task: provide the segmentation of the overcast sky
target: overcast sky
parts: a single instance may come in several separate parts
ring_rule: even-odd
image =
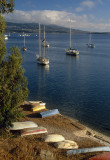
[[[72,24],[72,28],[90,31],[101,31],[110,32],[110,0],[16,0],[15,3],[15,9],[13,13],[11,14],[5,15],[6,22],[7,21],[11,22],[24,23],[26,22],[30,23],[35,22],[33,23],[49,24],[53,24],[66,27],[69,27],[69,21],[71,18]]]

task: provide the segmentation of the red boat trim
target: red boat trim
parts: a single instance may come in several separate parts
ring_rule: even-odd
[[[28,131],[30,132],[26,131],[28,132],[23,132],[22,135],[29,133],[33,133],[38,132],[36,133],[43,131],[48,131],[45,129],[38,129],[40,130]]]

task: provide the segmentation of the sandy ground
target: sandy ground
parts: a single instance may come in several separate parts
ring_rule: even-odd
[[[45,134],[39,135],[31,135],[23,137],[11,138],[10,137],[5,139],[4,138],[0,138],[0,160],[12,160],[10,159],[16,160],[20,159],[21,160],[41,159],[60,160],[66,160],[70,159],[79,160],[85,160],[95,155],[99,154],[98,152],[81,154],[76,155],[67,157],[66,154],[66,150],[63,150],[55,148],[52,144],[45,143],[44,140]],[[110,146],[110,137],[105,136],[91,129],[86,127],[75,120],[60,114],[43,118],[39,118],[39,112],[35,113],[31,111],[30,110],[30,106],[24,104],[21,108],[23,109],[23,113],[26,115],[25,118],[20,119],[20,121],[29,120],[34,122],[38,124],[38,126],[42,126],[46,128],[48,132],[47,134],[53,134],[51,133],[59,134],[64,136],[66,140],[72,140],[76,142],[78,144],[79,148],[89,148],[103,146]]]

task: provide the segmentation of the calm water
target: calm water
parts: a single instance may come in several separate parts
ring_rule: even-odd
[[[80,53],[78,57],[66,56],[64,49],[69,47],[69,34],[46,34],[47,39],[50,44],[50,48],[46,48],[46,55],[50,61],[50,66],[41,66],[36,63],[36,53],[38,53],[38,38],[34,35],[29,36],[31,37],[26,37],[26,45],[29,51],[22,53],[23,59],[23,66],[26,71],[25,75],[27,76],[29,85],[28,86],[30,91],[29,95],[28,100],[41,100],[45,102],[48,109],[55,109],[55,108],[59,109],[60,113],[77,119],[82,123],[86,124],[88,126],[106,134],[110,136],[110,35],[98,34],[92,35],[92,40],[95,44],[97,48],[91,49],[93,48],[87,48],[86,45],[88,43],[88,39],[89,35],[87,34],[78,34],[72,35],[72,43],[75,47],[79,49]],[[7,51],[11,46],[15,45],[22,49],[23,45],[23,37],[20,37],[13,33],[9,38],[7,42]]]

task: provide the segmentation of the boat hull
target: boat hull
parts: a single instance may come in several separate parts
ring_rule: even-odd
[[[8,36],[6,35],[4,35],[4,39],[7,40],[8,40]]]
[[[90,48],[95,48],[95,45],[93,44],[87,44],[87,47]]]
[[[40,57],[38,58],[37,59],[37,63],[41,65],[48,65],[49,64],[49,60],[45,58],[41,57]]]
[[[21,131],[21,136],[25,136],[34,134],[38,134],[47,133],[47,129],[43,127],[38,127],[34,128],[24,129]]]
[[[39,105],[37,104],[41,105],[45,105],[47,104],[41,101],[30,101],[28,102],[32,105]]]
[[[44,44],[41,46],[49,48],[51,46],[49,44],[45,44],[44,46]]]
[[[110,153],[104,153],[100,154],[96,156],[89,158],[89,160],[109,160],[110,158]]]
[[[32,109],[33,112],[40,111],[46,109],[45,105],[38,105],[40,104],[33,106]]]
[[[27,51],[27,48],[25,47],[23,47],[23,51]]]
[[[40,112],[40,114],[42,118],[55,115],[58,114],[59,114],[59,113],[58,109],[52,109],[54,110],[43,111],[45,112]]]
[[[75,56],[79,55],[79,51],[78,50],[74,50],[71,49],[67,50],[66,49],[66,53],[67,55],[71,55]]]
[[[13,130],[20,130],[26,128],[32,128],[37,127],[39,126],[35,123],[31,121],[25,121],[23,122],[13,122],[12,124],[13,126],[8,129]]]

